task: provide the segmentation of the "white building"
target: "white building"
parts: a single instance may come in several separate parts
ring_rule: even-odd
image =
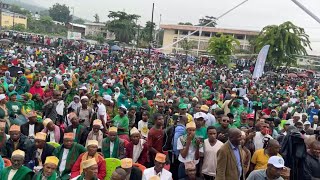
[[[88,35],[96,35],[101,33],[106,38],[104,39],[113,40],[115,39],[115,37],[114,33],[109,32],[106,28],[106,24],[104,23],[93,23],[89,22],[91,23],[85,23],[86,27],[85,32],[86,37]]]

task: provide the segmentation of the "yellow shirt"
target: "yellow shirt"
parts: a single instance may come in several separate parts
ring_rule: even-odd
[[[251,161],[254,165],[255,163],[255,169],[253,170],[267,169],[267,167],[268,161],[270,157],[265,153],[264,154],[264,149],[258,149],[260,150],[256,150],[253,155]],[[279,154],[277,155],[281,157],[281,155]]]

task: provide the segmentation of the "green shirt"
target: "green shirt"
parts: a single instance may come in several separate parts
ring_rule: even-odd
[[[249,127],[247,123],[241,123],[241,121],[238,121],[233,124],[235,127],[240,129],[242,127]]]
[[[241,113],[245,111],[246,110],[241,104],[240,106],[236,108],[237,107],[231,106],[230,110],[231,112],[234,116],[235,121],[240,121],[240,117]]]
[[[204,140],[207,139],[207,128],[206,127],[202,127],[198,129],[196,129],[195,134],[195,136]]]
[[[118,129],[118,135],[129,134],[129,120],[127,116],[126,115],[122,117],[119,116],[121,115],[116,115],[113,119],[113,125],[117,127],[124,128],[124,131],[119,131]]]

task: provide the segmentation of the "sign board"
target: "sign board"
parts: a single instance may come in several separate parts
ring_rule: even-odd
[[[74,32],[68,31],[67,35],[67,39],[80,40],[81,38],[81,33],[77,32]]]

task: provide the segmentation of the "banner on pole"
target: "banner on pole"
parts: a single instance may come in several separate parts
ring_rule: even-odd
[[[254,73],[253,71],[253,76],[251,77],[256,78],[257,78],[261,77],[263,72],[266,60],[270,46],[271,45],[265,45],[260,51],[258,55],[257,60],[255,66]]]

